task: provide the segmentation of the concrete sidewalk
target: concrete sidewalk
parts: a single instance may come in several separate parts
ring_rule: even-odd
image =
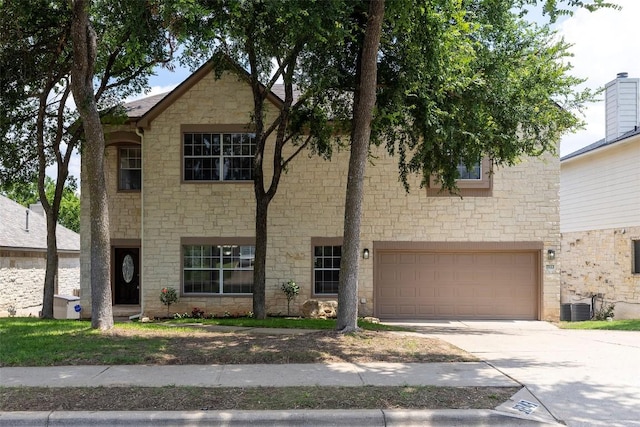
[[[483,362],[468,363],[431,363],[427,364],[377,363],[357,364],[349,363],[327,364],[245,365],[129,365],[107,366],[21,367],[0,368],[0,382],[3,386],[44,387],[115,387],[122,386],[158,387],[165,386],[234,387],[351,386],[400,386],[407,385],[520,387],[518,383]],[[0,412],[0,426],[78,426],[82,425],[101,426],[114,425],[143,426],[202,426],[206,425],[313,426],[347,425],[351,426],[472,425],[528,426],[556,424],[554,419],[525,388],[494,410],[336,410],[238,411],[175,411],[83,412]]]
[[[517,383],[483,362],[466,363],[430,363],[426,364],[380,363],[355,364],[351,363],[319,364],[219,365],[129,365],[107,366],[17,367],[0,368],[0,378],[3,386],[50,387],[108,387],[125,386],[160,387],[168,385],[206,387],[256,387],[260,386],[281,387],[304,386],[393,386],[409,385],[518,387]]]

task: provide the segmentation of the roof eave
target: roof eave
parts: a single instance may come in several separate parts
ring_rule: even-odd
[[[561,157],[560,162],[563,163],[567,163],[579,159],[583,159],[592,155],[598,154],[614,147],[619,147],[626,144],[634,142],[636,140],[640,140],[640,129],[634,133],[630,135],[623,136],[618,139],[612,141],[608,143],[603,144],[590,150],[579,153],[580,152],[575,152],[563,157]]]

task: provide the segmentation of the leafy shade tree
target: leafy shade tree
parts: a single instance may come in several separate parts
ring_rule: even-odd
[[[541,27],[522,21],[520,7],[538,4],[535,0],[509,1],[468,0],[464,1],[405,2],[387,1],[381,47],[378,53],[378,78],[377,107],[373,118],[372,141],[398,156],[400,178],[409,192],[409,174],[420,174],[422,185],[428,185],[434,175],[445,191],[456,192],[459,162],[471,166],[484,157],[491,158],[495,167],[513,165],[521,156],[535,156],[554,151],[561,135],[581,125],[576,113],[593,97],[593,93],[576,90],[582,80],[569,75],[569,46],[556,38],[547,25]],[[342,263],[340,271],[338,329],[351,330],[356,329],[359,237],[358,220],[362,199],[355,196],[356,192],[348,188]],[[358,100],[360,63],[366,44],[355,37],[355,43],[345,43],[346,49],[334,52],[337,57],[318,55],[310,70],[316,70],[315,80],[333,79],[342,94],[354,90],[352,148],[348,187],[364,178],[364,167],[352,174],[356,140],[357,116],[362,113]],[[570,12],[559,8],[559,1],[544,1],[545,11],[553,18]],[[582,6],[594,9],[612,6],[602,1],[587,5],[580,1],[566,1],[568,7]],[[339,72],[330,72],[323,64],[333,65]],[[356,75],[355,83],[348,78]]]
[[[71,92],[71,72],[74,61],[71,43],[72,2],[68,0],[26,0],[0,2],[0,23],[3,31],[0,36],[0,61],[3,65],[0,75],[0,133],[2,140],[0,147],[0,177],[4,185],[14,182],[29,182],[37,175],[39,198],[47,215],[48,234],[47,247],[48,252],[43,301],[43,317],[52,317],[54,281],[58,263],[55,230],[63,197],[71,156],[85,135],[74,110],[69,108]],[[167,38],[161,1],[134,2],[101,0],[95,2],[91,11],[94,27],[97,31],[96,76],[91,76],[93,96],[102,113],[114,115],[115,111],[112,107],[128,95],[142,90],[155,65],[169,61],[172,56],[174,45]],[[57,169],[53,199],[46,196],[45,168],[55,162]],[[95,267],[108,272],[109,256],[93,259]],[[109,276],[96,286],[109,288]]]
[[[0,4],[0,20],[2,27],[0,58],[4,69],[0,76],[0,89],[3,95],[0,104],[0,130],[2,134],[0,176],[5,187],[13,183],[30,182],[37,176],[37,193],[46,214],[47,226],[47,258],[44,287],[42,316],[46,318],[53,318],[53,296],[58,265],[56,230],[71,155],[79,140],[79,133],[67,132],[69,120],[73,118],[66,105],[70,92],[65,83],[71,60],[65,41],[68,37],[68,15],[65,1],[30,0],[22,2],[4,2]],[[46,195],[45,169],[52,161],[57,163],[57,174],[51,198]]]
[[[221,0],[216,1],[202,0],[188,8],[179,2],[174,29],[191,43],[187,55],[195,64],[211,57],[218,74],[223,70],[231,70],[248,82],[253,95],[253,108],[250,119],[256,142],[256,151],[253,161],[253,176],[256,207],[255,224],[256,243],[253,284],[253,314],[258,319],[266,318],[266,261],[268,230],[268,208],[276,193],[283,174],[290,162],[306,148],[325,156],[330,156],[332,134],[327,111],[322,106],[322,98],[316,87],[308,84],[299,68],[301,61],[311,51],[332,47],[344,37],[340,24],[348,11],[343,2],[333,0],[285,2],[272,0],[262,1]],[[284,87],[284,98],[275,112],[269,106],[268,97],[274,85],[280,78]],[[294,96],[296,89],[300,95]]]
[[[115,2],[96,2],[95,15],[92,22],[90,13],[91,0],[70,0],[72,9],[71,27],[70,31],[73,57],[70,86],[81,121],[85,140],[85,155],[88,189],[90,195],[91,239],[90,243],[92,328],[110,329],[113,325],[111,289],[110,284],[110,242],[108,205],[104,171],[104,156],[105,140],[97,98],[106,97],[116,89],[119,97],[143,87],[154,66],[169,60],[174,50],[170,43],[168,52],[165,47],[166,38],[160,9],[155,11],[153,6],[160,8],[161,3]],[[95,28],[101,29],[102,38],[100,45]],[[93,87],[97,76],[100,76],[97,90]],[[100,67],[98,74],[96,67]]]
[[[77,192],[78,188],[76,179],[71,175],[68,179],[63,191],[60,207],[58,223],[63,226],[76,232],[80,231],[80,200]],[[5,196],[27,207],[39,201],[40,201],[38,186],[38,182],[23,183],[17,182],[3,188],[0,192]],[[45,193],[50,205],[51,204],[56,190],[56,185],[52,178],[47,176],[45,179]]]
[[[344,222],[343,243],[338,300],[337,329],[343,332],[352,332],[357,330],[358,300],[358,289],[357,284],[360,248],[360,235],[365,168],[368,159],[372,117],[376,100],[377,74],[377,62],[381,30],[385,7],[384,0],[370,0],[368,12],[361,20],[366,20],[362,40],[359,45],[356,63],[355,90],[353,97],[353,113],[350,156],[347,179]]]
[[[100,260],[109,260],[109,225],[107,196],[104,173],[104,147],[105,143],[101,120],[94,94],[93,80],[97,54],[97,36],[89,21],[88,3],[83,0],[73,0],[71,34],[74,63],[71,73],[71,88],[78,111],[81,118],[86,141],[85,145],[88,176],[88,190],[91,194],[90,205],[91,227],[91,266],[92,328],[109,329],[113,326],[111,291],[109,284],[109,264]]]

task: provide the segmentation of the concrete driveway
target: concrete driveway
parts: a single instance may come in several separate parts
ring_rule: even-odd
[[[592,331],[562,330],[549,323],[533,321],[427,321],[423,322],[387,322],[383,323],[410,325],[418,329],[420,333],[445,340],[475,355],[506,375],[523,384],[548,410],[559,421],[571,426],[640,426],[640,332],[616,331]]]

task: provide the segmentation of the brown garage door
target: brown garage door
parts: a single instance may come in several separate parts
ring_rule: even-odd
[[[375,255],[376,265],[375,278],[376,316],[385,319],[406,319],[411,318],[434,319],[536,319],[538,310],[538,252],[490,252],[486,251],[465,253],[459,252],[451,253],[420,251],[377,251]]]

